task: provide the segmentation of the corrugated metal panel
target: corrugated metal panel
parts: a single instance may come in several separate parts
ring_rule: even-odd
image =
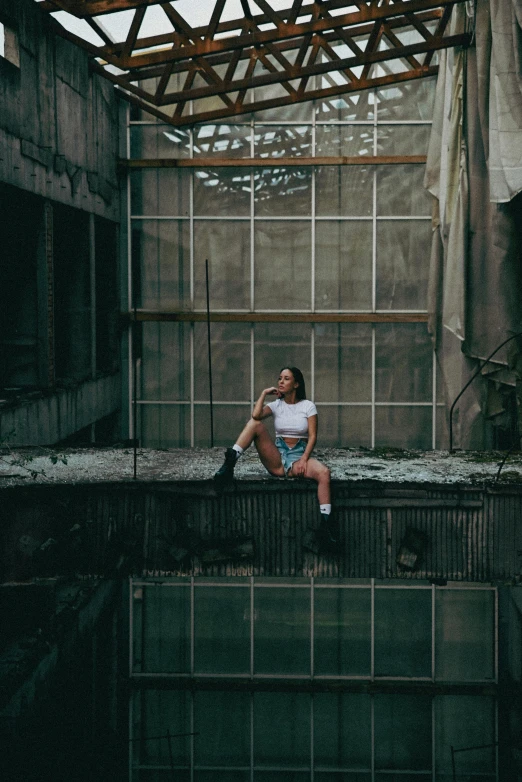
[[[467,580],[471,581],[518,580],[521,572],[522,540],[522,490],[515,486],[493,489],[393,486],[374,483],[366,485],[336,484],[333,506],[341,527],[341,543],[337,552],[321,557],[306,550],[303,545],[308,530],[319,525],[319,515],[314,487],[290,481],[238,481],[234,489],[216,497],[210,484],[123,483],[111,485],[26,487],[7,489],[0,493],[4,518],[0,531],[3,556],[3,580],[17,580],[53,572],[105,574],[119,556],[126,555],[130,570],[138,575],[291,576]],[[246,535],[255,542],[252,560],[226,560],[203,565],[198,553],[208,540],[231,540]],[[424,533],[427,540],[425,553],[414,572],[399,569],[395,559],[408,528]],[[53,557],[41,555],[38,547],[49,539],[55,540]],[[187,554],[183,563],[176,560],[176,552],[185,545]],[[28,551],[27,540],[36,543],[36,553]]]

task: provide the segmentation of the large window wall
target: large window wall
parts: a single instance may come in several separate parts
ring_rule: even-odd
[[[131,582],[130,709],[132,779],[136,782],[170,779],[220,781],[294,780],[298,782],[450,782],[455,779],[497,782],[497,729],[495,685],[497,678],[497,591],[489,586],[457,585],[400,585],[395,582],[249,578],[221,579],[186,579],[138,580]]]
[[[209,398],[206,328],[199,320],[206,308],[205,261],[209,262],[210,308],[223,322],[212,322],[214,401],[217,407],[215,443],[228,443],[232,431],[242,424],[261,388],[272,384],[281,366],[290,362],[304,369],[309,397],[314,399],[320,412],[320,445],[385,446],[432,448],[444,438],[444,411],[437,403],[435,369],[427,326],[427,279],[431,230],[430,201],[422,185],[424,165],[411,157],[426,155],[434,81],[427,79],[315,104],[302,104],[256,115],[231,124],[203,125],[184,130],[137,118],[129,124],[129,151],[131,159],[179,162],[181,167],[148,167],[129,171],[129,301],[141,318],[138,390],[138,433],[144,446],[208,445]]]

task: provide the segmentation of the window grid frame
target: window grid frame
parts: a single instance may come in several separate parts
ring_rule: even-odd
[[[445,586],[433,584],[397,584],[384,582],[373,578],[360,583],[354,583],[346,580],[323,584],[312,576],[296,583],[286,578],[265,580],[251,576],[237,581],[220,582],[218,577],[201,579],[193,577],[182,581],[178,579],[129,578],[129,677],[131,681],[144,676],[132,672],[133,636],[133,597],[135,588],[155,585],[161,587],[188,588],[190,596],[191,649],[194,649],[194,616],[195,594],[198,586],[224,588],[240,588],[249,590],[251,656],[251,672],[240,678],[259,679],[259,675],[254,674],[254,647],[255,589],[285,588],[310,589],[310,639],[312,644],[310,662],[311,679],[322,679],[313,675],[314,609],[315,589],[366,589],[371,591],[372,641],[372,659],[374,655],[374,598],[376,590],[431,590],[432,622],[432,643],[435,643],[435,596],[437,591],[489,591],[494,593],[494,607],[493,611],[495,683],[498,683],[498,589],[493,585],[452,582]],[[264,766],[255,763],[254,691],[249,691],[249,765],[232,766],[196,764],[194,735],[195,725],[194,701],[197,690],[189,692],[190,737],[189,746],[190,763],[189,777],[192,781],[198,771],[242,771],[249,775],[249,782],[260,779],[256,772],[268,773],[272,771],[306,773],[310,782],[314,782],[315,773],[330,774],[334,782],[340,773],[367,773],[370,781],[375,782],[376,775],[399,774],[414,774],[435,782],[439,773],[437,765],[436,708],[436,695],[431,696],[431,769],[376,769],[375,756],[375,699],[380,693],[370,694],[370,768],[316,766],[314,755],[315,738],[314,733],[314,692],[309,692],[309,765],[303,766],[280,765]],[[129,781],[133,782],[135,772],[156,770],[160,771],[187,770],[187,765],[144,764],[134,763],[133,750],[133,722],[134,704],[131,691],[129,702]],[[498,781],[498,705],[496,700],[492,727],[495,745],[495,776]],[[473,773],[478,782],[491,778],[489,773]],[[374,677],[371,681],[394,680],[401,681],[403,677]],[[194,673],[192,651],[190,679],[194,675],[203,680],[204,675]],[[435,650],[432,644],[432,676],[430,680],[434,681],[434,662]],[[408,677],[408,681],[421,683],[425,679]],[[239,678],[225,674],[226,678]],[[283,676],[283,680],[296,677]],[[346,677],[335,677],[336,681]],[[268,676],[273,680],[279,677]]]
[[[255,227],[257,222],[274,222],[297,221],[310,224],[311,236],[311,255],[310,314],[365,314],[369,310],[361,309],[324,310],[315,307],[316,226],[318,222],[334,222],[367,221],[372,223],[372,255],[371,312],[377,314],[427,314],[427,309],[397,310],[377,310],[377,227],[379,222],[408,221],[431,221],[431,215],[377,215],[377,170],[374,166],[372,190],[372,214],[368,216],[329,216],[316,214],[316,180],[317,166],[311,164],[311,212],[309,216],[256,216],[254,185],[255,166],[250,167],[250,215],[203,216],[194,214],[194,183],[195,169],[189,173],[189,215],[131,215],[131,182],[130,171],[127,176],[127,224],[131,226],[132,221],[189,221],[190,305],[192,312],[203,312],[194,309],[195,295],[194,247],[196,222],[236,220],[248,222],[250,226],[250,256],[249,260],[250,278],[250,310],[214,309],[215,313],[242,312],[290,314],[304,311],[296,309],[287,310],[255,308]],[[264,128],[310,128],[312,158],[316,156],[316,128],[337,126],[342,127],[359,126],[373,129],[373,155],[377,154],[378,129],[383,126],[414,126],[431,127],[432,120],[415,119],[411,120],[380,118],[380,105],[377,99],[380,87],[371,91],[372,116],[362,120],[320,120],[314,106],[311,106],[311,116],[306,120],[271,121],[262,119],[257,122],[253,115],[244,123],[233,122],[229,123],[205,123],[212,126],[241,124],[249,128],[244,140],[249,147],[250,157],[254,158],[259,146],[256,142],[256,133],[261,139]],[[419,403],[380,403],[375,401],[375,324],[372,324],[371,369],[371,397],[368,403],[323,403],[330,407],[365,406],[371,408],[370,447],[375,447],[376,437],[375,411],[379,407],[398,407],[403,406],[432,407],[430,442],[433,449],[437,443],[437,422],[435,377],[433,377],[432,401]],[[190,329],[190,399],[185,401],[161,400],[160,405],[190,404],[190,448],[195,446],[195,410],[199,405],[210,404],[194,398],[194,322]],[[132,383],[133,369],[132,342],[129,325],[129,430],[133,439],[142,434],[141,426],[134,432]],[[315,395],[315,324],[311,322],[310,343],[311,375],[308,380],[313,400]],[[130,119],[127,111],[127,155],[130,159],[132,126],[162,127],[163,123]],[[250,374],[252,387],[250,404],[254,404],[257,395],[253,386],[254,372],[254,324],[251,328],[251,343]],[[131,256],[131,233],[129,229],[127,241],[129,302],[133,302]],[[196,161],[199,156],[194,154],[196,127],[187,129],[189,158]],[[155,404],[153,400],[138,399],[134,402],[139,406]],[[215,405],[234,403],[215,401]],[[364,155],[361,155],[361,165],[365,165]],[[269,155],[267,159],[274,161],[274,156]]]

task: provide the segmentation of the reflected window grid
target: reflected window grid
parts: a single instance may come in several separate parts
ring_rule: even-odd
[[[301,765],[267,766],[256,762],[255,716],[256,696],[254,692],[249,694],[250,709],[249,735],[250,751],[250,765],[199,765],[195,750],[195,714],[194,703],[197,692],[189,695],[190,723],[190,766],[177,763],[167,764],[141,764],[135,760],[131,749],[129,768],[130,779],[139,782],[148,778],[147,774],[158,772],[190,772],[197,780],[199,772],[209,772],[208,779],[235,778],[225,776],[233,771],[241,775],[236,778],[250,782],[254,782],[275,773],[294,773],[303,775],[296,778],[312,782],[317,779],[335,781],[342,774],[363,774],[367,782],[381,782],[390,774],[412,774],[411,779],[437,781],[450,771],[447,761],[444,769],[437,749],[438,727],[439,712],[443,707],[444,696],[434,696],[431,700],[431,729],[430,733],[431,751],[426,768],[380,767],[376,760],[376,704],[382,712],[382,704],[378,694],[370,696],[371,730],[371,758],[367,766],[350,766],[324,767],[317,764],[314,759],[315,730],[314,721],[314,695],[301,697],[309,697],[309,767]],[[432,644],[435,640],[435,606],[436,594],[454,595],[461,591],[471,595],[481,591],[486,591],[494,594],[495,676],[496,682],[498,616],[497,591],[494,587],[453,585],[445,587],[429,586],[396,585],[377,583],[372,578],[370,586],[345,584],[319,585],[312,577],[308,583],[293,583],[280,579],[286,588],[310,590],[311,644],[311,658],[313,666],[313,632],[314,594],[316,590],[339,589],[370,589],[372,596],[372,638],[373,634],[375,592],[387,590],[422,590],[431,592],[432,616]],[[249,590],[250,618],[250,632],[252,645],[254,640],[255,600],[255,589],[280,589],[283,585],[251,577],[247,582],[220,584],[221,589],[236,588]],[[156,585],[160,588],[176,588],[189,589],[191,606],[191,676],[194,676],[194,604],[197,578],[189,581],[163,580]],[[130,580],[130,605],[131,655],[133,647],[133,596],[143,599],[143,589],[154,581]],[[487,782],[498,779],[498,753],[495,748],[495,768],[473,775],[477,780]],[[495,747],[498,740],[498,714],[495,706],[491,729]],[[132,728],[141,731],[141,724],[134,726],[134,705],[132,695],[130,701],[131,748],[133,744]],[[206,579],[200,586],[214,586],[218,589],[219,580]],[[435,670],[435,651],[433,647],[432,678]],[[131,657],[130,678],[134,677]],[[253,655],[251,661],[251,675],[253,672]]]
[[[311,189],[311,216],[306,218],[279,216],[264,218],[256,215],[254,186],[254,171],[250,170],[250,216],[237,218],[231,215],[221,216],[219,220],[245,220],[250,223],[250,310],[255,310],[255,260],[254,256],[255,226],[267,218],[274,222],[300,219],[311,227],[311,269],[310,312],[315,310],[316,253],[315,228],[317,221],[327,221],[332,219],[325,216],[316,216],[316,169],[312,166]],[[373,128],[373,151],[376,155],[378,142],[377,133],[380,126],[385,125],[430,127],[431,121],[379,118],[377,109],[378,102],[373,96],[373,119],[359,120],[320,121],[312,110],[311,123],[312,154],[316,155],[315,136],[316,125],[323,127],[334,124],[341,126],[357,125]],[[376,289],[377,275],[377,226],[380,222],[397,221],[430,221],[429,216],[378,216],[376,187],[377,171],[373,171],[373,202],[372,215],[367,218],[372,224],[372,311],[376,311],[377,299]],[[177,216],[127,215],[134,220],[185,220],[189,223],[190,241],[190,302],[194,303],[194,173],[189,178],[189,216],[181,215]],[[267,127],[288,127],[294,135],[306,128],[307,122],[283,121],[272,122],[264,120],[256,123],[252,117],[249,122],[250,134],[250,156],[256,155],[256,128]],[[385,404],[375,400],[375,333],[372,337],[372,398],[364,405],[371,409],[371,429],[369,445],[374,448],[376,442],[375,419],[375,408]],[[427,447],[435,447],[437,443],[436,430],[436,402],[413,402],[413,405],[432,407],[431,441]],[[195,401],[191,392],[190,405],[190,445],[195,446],[194,405],[206,403]],[[312,324],[310,338],[312,372],[309,382],[313,394],[315,383],[314,362],[314,339],[315,329]],[[137,122],[129,122],[127,138],[127,148],[129,155],[131,150],[130,136],[133,126],[148,126],[157,127],[157,123]],[[189,156],[194,159],[194,130],[185,131],[189,141]],[[252,332],[251,377],[254,375],[253,337]],[[129,267],[129,301],[132,301],[132,281]],[[347,215],[334,218],[346,222],[356,219]],[[155,400],[139,400],[138,404],[154,405]],[[253,404],[256,395],[253,386],[248,404]],[[347,403],[331,403],[325,405],[342,407]],[[198,221],[218,219],[210,217],[197,217]],[[270,312],[281,312],[280,307],[273,310],[258,310]],[[193,380],[194,364],[192,360],[190,371]],[[412,403],[405,403],[403,407],[408,408]],[[164,399],[161,404],[172,404]],[[385,312],[403,312],[391,309]],[[216,399],[215,404],[225,404]],[[435,373],[435,362],[433,362],[433,373]],[[343,312],[358,310],[337,310]],[[390,404],[400,406],[401,402]],[[193,347],[193,334],[190,341]],[[184,401],[176,404],[188,404]],[[128,415],[132,420],[132,411]],[[130,374],[133,367],[129,366]],[[130,205],[130,190],[128,201]]]

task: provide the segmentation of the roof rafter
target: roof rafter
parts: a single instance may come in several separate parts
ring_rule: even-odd
[[[284,9],[274,9],[272,0],[241,0],[243,18],[221,21],[227,0],[210,0],[209,5],[209,25],[194,28],[175,7],[176,3],[163,0],[45,0],[38,5],[45,11],[66,10],[85,20],[96,30],[100,23],[91,17],[129,9],[133,14],[125,40],[115,43],[103,29],[103,45],[95,46],[60,28],[64,36],[83,46],[94,58],[92,67],[118,86],[123,96],[133,104],[173,125],[184,125],[297,103],[316,98],[324,98],[433,75],[438,69],[430,63],[436,52],[449,47],[469,45],[470,34],[448,35],[446,30],[452,9],[466,0],[315,0],[304,5],[304,0],[290,0]],[[167,30],[156,35],[139,38],[147,7],[158,4],[164,13]],[[252,14],[254,7],[262,13]]]

